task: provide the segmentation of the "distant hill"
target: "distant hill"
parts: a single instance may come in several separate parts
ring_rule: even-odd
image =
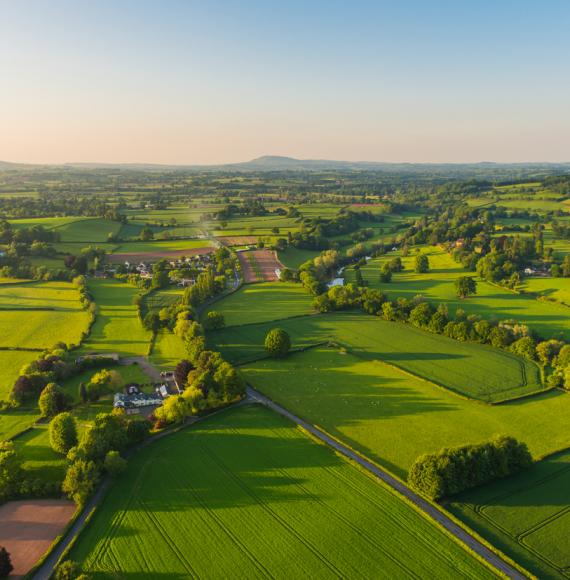
[[[33,165],[0,161],[0,170],[41,168],[46,169],[58,168],[70,170],[106,170],[154,172],[169,171],[226,171],[230,172],[251,171],[261,172],[282,171],[369,171],[414,174],[434,174],[450,176],[465,176],[487,171],[492,173],[508,171],[515,172],[523,170],[529,172],[565,173],[570,172],[570,163],[531,162],[527,163],[497,163],[491,162],[469,163],[397,163],[362,161],[358,162],[351,161],[316,159],[298,159],[285,156],[265,155],[246,162],[212,165],[175,165],[144,163],[126,163],[122,164],[104,163],[71,163],[56,165]]]

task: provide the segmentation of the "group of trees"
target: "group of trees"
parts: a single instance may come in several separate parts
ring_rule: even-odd
[[[417,458],[411,467],[408,476],[409,485],[423,494],[433,499],[440,499],[483,484],[518,473],[532,464],[532,457],[525,443],[519,442],[514,437],[499,436],[488,442],[475,445],[470,445],[454,448],[445,448],[436,453],[425,454]]]

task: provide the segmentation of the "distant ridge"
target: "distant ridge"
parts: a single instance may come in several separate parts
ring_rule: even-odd
[[[95,162],[55,164],[29,164],[0,161],[0,170],[51,169],[57,168],[66,169],[89,169],[139,171],[255,171],[365,171],[416,173],[432,172],[466,173],[475,169],[508,170],[525,169],[530,171],[553,170],[564,172],[570,172],[570,162],[559,163],[543,162],[500,163],[487,161],[474,163],[431,163],[355,161],[316,159],[298,159],[286,156],[272,155],[264,155],[249,161],[214,165],[183,165],[140,163],[99,163]]]

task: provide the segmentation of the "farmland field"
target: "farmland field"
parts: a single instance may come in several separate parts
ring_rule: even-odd
[[[184,342],[179,337],[172,333],[165,330],[157,334],[153,350],[150,356],[151,363],[163,371],[172,371],[177,364],[183,359],[187,359],[188,357]]]
[[[7,400],[10,394],[13,385],[19,375],[21,368],[37,359],[39,353],[32,351],[4,350],[0,350],[0,367],[2,371],[0,378],[0,400]]]
[[[278,278],[276,270],[282,268],[282,266],[276,257],[275,252],[263,249],[261,250],[250,250],[238,252],[238,256],[242,270],[245,283],[268,281],[276,281]]]
[[[570,410],[570,394],[554,391],[505,404],[489,406],[462,398],[383,363],[333,349],[322,347],[295,354],[281,360],[267,359],[245,365],[241,369],[247,381],[272,399],[306,420],[321,427],[398,475],[404,476],[412,463],[420,454],[437,451],[442,448],[481,442],[499,434],[512,435],[525,442],[536,457],[570,446],[570,432],[567,427]]]
[[[143,328],[133,302],[134,297],[139,293],[138,289],[121,282],[110,280],[97,279],[89,281],[89,287],[93,294],[98,307],[98,314],[89,336],[80,349],[82,353],[117,353],[127,356],[145,355],[147,351],[151,333]]]
[[[400,253],[390,253],[385,256],[371,260],[361,270],[364,279],[371,287],[381,289],[391,300],[401,296],[411,299],[420,294],[435,305],[442,303],[447,304],[451,316],[459,307],[469,314],[477,314],[488,320],[494,319],[499,320],[514,319],[525,324],[545,338],[557,337],[561,335],[570,340],[570,310],[564,306],[539,301],[530,296],[513,292],[477,279],[477,294],[461,301],[456,295],[454,282],[457,277],[471,274],[465,270],[441,249],[431,247],[426,250],[430,263],[430,271],[425,274],[416,274],[413,270],[413,254],[403,259],[405,270],[400,273],[394,273],[391,283],[379,283],[379,276],[382,263]],[[346,273],[346,281],[354,281],[354,272],[349,269]]]
[[[40,282],[31,284],[9,284],[0,285],[0,347],[42,349],[51,347],[56,343],[78,344],[82,333],[87,327],[88,315],[81,307],[77,290],[68,282]]]
[[[58,226],[54,229],[60,234],[62,242],[70,242],[93,243],[106,242],[109,234],[117,235],[122,225],[118,222],[99,218],[77,218],[77,219]]]
[[[293,247],[289,247],[284,251],[277,252],[279,259],[286,268],[297,269],[304,263],[309,260],[314,258],[320,254],[320,251],[298,249]]]
[[[163,440],[137,453],[73,548],[70,557],[82,563],[85,571],[124,577],[214,577],[218,578],[297,577],[398,577],[421,576],[427,569],[435,577],[487,578],[493,574],[455,542],[387,488],[312,439],[284,419],[262,408],[254,406],[228,411]],[[203,553],[216,554],[215,569]]]
[[[566,451],[547,458],[534,465],[531,469],[518,475],[457,496],[448,506],[452,512],[540,578],[568,578],[570,567],[570,512],[568,506],[568,491],[570,487],[570,451]]]
[[[224,315],[226,326],[262,322],[313,313],[312,298],[303,287],[298,284],[279,282],[267,282],[253,285],[245,285],[236,292],[217,302],[209,309],[220,312]]]
[[[125,254],[139,254],[150,253],[155,254],[161,252],[178,252],[188,250],[193,250],[211,247],[211,243],[207,240],[169,240],[165,241],[136,241],[123,243],[118,246],[116,253]]]
[[[506,352],[483,345],[458,342],[440,335],[432,334],[401,323],[388,322],[368,315],[346,313],[305,317],[269,323],[225,329],[210,335],[210,342],[232,361],[247,361],[264,355],[263,346],[264,337],[271,327],[280,326],[289,332],[294,347],[303,347],[332,341],[347,346],[350,351],[367,360],[383,360],[413,374],[437,383],[463,395],[489,402],[502,400],[534,392],[541,389],[538,367],[530,362]]]

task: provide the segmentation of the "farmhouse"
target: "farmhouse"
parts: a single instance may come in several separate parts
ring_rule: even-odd
[[[139,392],[131,394],[116,393],[114,396],[114,407],[124,409],[135,408],[139,408],[162,405],[163,400],[161,396],[157,394],[148,395],[144,393]]]

